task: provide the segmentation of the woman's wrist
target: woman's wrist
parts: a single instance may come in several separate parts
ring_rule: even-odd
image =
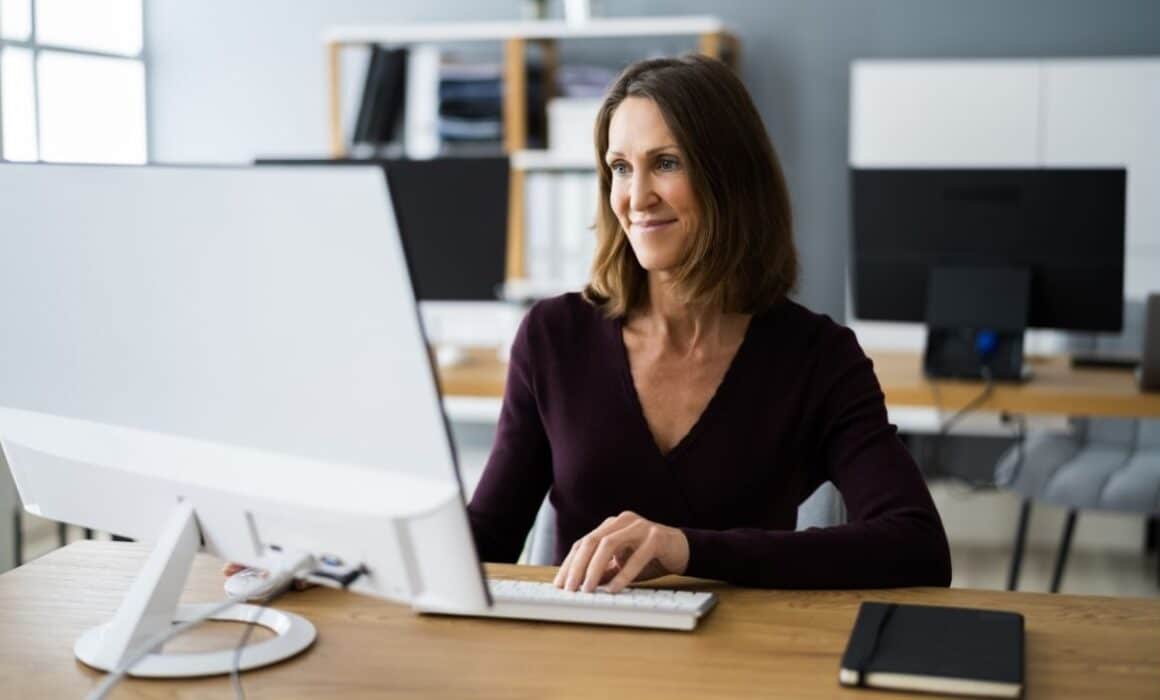
[[[679,528],[669,528],[670,532],[670,542],[669,549],[671,553],[670,566],[666,567],[674,574],[681,575],[687,571],[688,567],[690,551],[690,547],[688,539],[683,530]]]

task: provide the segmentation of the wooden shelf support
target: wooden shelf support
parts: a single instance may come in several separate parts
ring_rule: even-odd
[[[343,44],[339,42],[331,42],[327,44],[330,138],[330,150],[333,158],[343,158],[346,154],[346,148],[342,125],[341,82],[341,56]]]
[[[739,71],[740,59],[739,53],[740,45],[736,36],[724,31],[708,33],[699,35],[699,52],[708,56],[721,60],[735,70]]]

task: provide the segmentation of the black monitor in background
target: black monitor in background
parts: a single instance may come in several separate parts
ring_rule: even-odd
[[[929,329],[925,368],[931,375],[1017,379],[1021,372],[1023,330],[1028,327],[1081,331],[1121,331],[1123,320],[1125,170],[1117,168],[1085,169],[854,169],[852,173],[852,294],[856,318],[871,320],[925,322]]]
[[[387,159],[257,159],[257,165],[324,165],[337,167],[375,165],[384,168],[417,298],[421,301],[495,301],[505,277],[508,211],[509,162],[507,157],[473,157],[424,160]]]

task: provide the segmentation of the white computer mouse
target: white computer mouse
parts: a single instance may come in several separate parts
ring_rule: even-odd
[[[252,568],[246,568],[226,578],[223,586],[228,597],[244,600],[264,599],[282,590],[289,585],[292,579],[290,575],[272,576],[266,569]]]

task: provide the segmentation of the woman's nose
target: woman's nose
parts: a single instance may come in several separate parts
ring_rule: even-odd
[[[638,175],[633,177],[630,189],[630,207],[634,210],[642,211],[652,207],[658,199],[652,184],[651,178],[646,175]]]

